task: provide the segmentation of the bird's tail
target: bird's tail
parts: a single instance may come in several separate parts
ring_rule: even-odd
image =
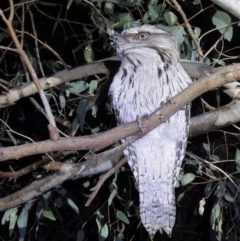
[[[139,185],[140,205],[140,215],[143,224],[152,238],[161,227],[170,237],[175,222],[176,214],[175,192],[174,188],[175,184],[176,176],[178,172],[176,165],[177,159],[175,144],[170,142],[166,145],[165,143],[148,143],[141,147],[141,145],[144,140],[140,139],[135,145],[135,143],[130,146],[127,154],[131,154],[130,156],[135,158],[128,158],[130,166]]]

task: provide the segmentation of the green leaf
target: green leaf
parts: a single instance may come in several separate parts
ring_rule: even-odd
[[[81,98],[78,103],[78,105],[76,109],[76,113],[80,124],[80,128],[82,132],[83,130],[85,117],[86,115],[86,107],[89,101],[89,99],[87,99]]]
[[[9,229],[9,237],[11,237],[13,233],[15,227],[18,217],[18,215],[16,213],[18,209],[14,208],[16,209],[16,212],[12,212],[10,216]]]
[[[182,193],[178,196],[177,201],[180,202],[184,196],[185,194],[185,192]]]
[[[171,11],[168,11],[164,13],[163,16],[168,25],[171,26],[176,25],[176,24],[178,20],[177,16]]]
[[[201,4],[201,0],[194,0],[193,3],[195,5]]]
[[[1,221],[2,226],[3,225],[7,222],[10,221],[10,216],[17,213],[18,212],[18,208],[13,208],[9,209],[5,211]]]
[[[197,27],[195,27],[194,30],[194,34],[197,39],[199,37],[201,33],[201,29]]]
[[[105,224],[102,226],[98,219],[99,218],[96,218],[96,222],[98,227],[99,235],[101,238],[101,240],[105,240],[108,236],[109,232],[107,224]],[[103,238],[105,239],[102,239]]]
[[[106,2],[104,6],[104,11],[107,15],[111,15],[110,16],[114,14],[114,4],[109,2]]]
[[[31,203],[26,203],[23,208],[21,212],[17,221],[17,224],[19,231],[21,237],[24,237],[26,232],[28,219],[28,216],[31,208],[34,203],[35,202],[29,202]]]
[[[62,207],[63,205],[63,203],[62,198],[58,198],[54,200],[54,205],[57,207]]]
[[[174,33],[172,33],[176,40],[178,44],[179,45],[183,43],[185,38],[184,36],[185,32],[183,27],[178,27],[172,32]]]
[[[234,202],[234,198],[229,194],[225,193],[224,196],[225,199],[230,202]]]
[[[214,161],[220,161],[220,158],[216,155],[210,155],[210,159]]]
[[[46,208],[43,212],[43,215],[44,217],[49,219],[53,221],[56,221],[56,219],[51,210],[46,210]]]
[[[62,109],[65,108],[66,104],[66,100],[64,95],[63,95],[61,92],[59,96],[60,106]]]
[[[92,129],[91,130],[92,135],[93,134],[99,132],[101,130],[101,126],[98,126],[96,127]]]
[[[159,16],[160,8],[161,10],[161,5],[154,6],[152,5],[148,5],[148,9],[149,17],[151,20],[152,21],[156,20]]]
[[[159,24],[155,26],[167,32],[172,33],[175,31],[173,30],[177,30],[175,29],[179,27],[175,26],[167,26],[162,24]]]
[[[89,87],[89,91],[88,92],[93,95],[98,86],[98,81],[96,80],[92,80],[90,83]]]
[[[72,4],[73,0],[68,0],[67,6],[67,10],[69,10],[69,9]]]
[[[229,25],[231,22],[231,18],[229,14],[225,12],[221,11],[218,11],[213,15],[212,20],[213,24],[216,26],[221,34],[224,34],[224,38],[228,40],[230,42],[232,38],[233,32],[233,28],[231,27],[229,27]],[[227,30],[225,29],[228,28]]]
[[[83,92],[89,88],[89,84],[84,81],[79,81],[75,82],[71,82],[66,85],[68,90],[70,90],[70,91],[75,93],[79,93]]]
[[[93,105],[95,106],[91,107],[92,112],[92,116],[96,118],[98,109],[98,106],[97,105]]]
[[[9,137],[12,141],[15,146],[17,145],[17,141],[15,137],[12,135],[11,131],[7,130],[6,131]]]
[[[85,48],[84,53],[84,57],[87,63],[92,63],[94,60],[94,53],[91,45],[89,45]]]
[[[77,233],[77,237],[76,241],[83,241],[85,237],[85,234],[83,230],[79,230]]]
[[[207,184],[204,191],[205,196],[207,197],[212,189],[212,184],[214,183],[211,182]]]
[[[129,224],[129,221],[126,215],[121,211],[117,210],[117,218],[123,222],[127,224]]]
[[[186,173],[183,177],[181,181],[182,186],[184,186],[188,184],[194,180],[195,179],[195,175],[191,173]]]
[[[220,216],[221,208],[218,202],[213,208],[211,214],[211,219],[212,223],[216,221]]]
[[[237,171],[240,171],[240,150],[238,149],[237,148],[235,155],[235,162]]]
[[[224,61],[214,58],[213,59],[214,63],[216,63],[222,66],[225,66],[226,65]]]
[[[90,185],[90,181],[87,181],[83,183],[83,187],[86,188],[88,188]]]
[[[65,199],[67,200],[67,202],[71,208],[72,208],[75,213],[79,215],[79,210],[77,206],[73,201],[73,200],[69,198]]]
[[[205,143],[203,143],[203,148],[208,152],[210,152],[210,145]]]
[[[116,196],[117,192],[116,188],[115,190],[114,188],[110,195],[108,201],[108,206],[110,206],[114,197]]]

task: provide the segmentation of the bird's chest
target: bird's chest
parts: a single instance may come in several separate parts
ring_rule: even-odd
[[[178,88],[173,83],[177,78],[177,74],[169,71],[164,71],[164,64],[155,65],[157,64],[151,64],[148,68],[144,67],[135,67],[135,69],[131,66],[120,69],[118,73],[115,77],[112,86],[111,85],[112,90],[113,104],[114,108],[118,110],[120,119],[125,121],[125,123],[134,120],[138,117],[151,114],[165,102],[170,100],[175,95],[180,92]]]

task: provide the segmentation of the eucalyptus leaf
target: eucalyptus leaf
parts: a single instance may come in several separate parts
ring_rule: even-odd
[[[99,126],[96,127],[91,129],[91,133],[93,134],[99,132],[101,129],[101,127]]]
[[[89,45],[85,48],[84,53],[84,57],[87,63],[92,63],[94,60],[94,53],[91,45]]]
[[[201,4],[201,0],[194,0],[193,3],[195,5]]]
[[[17,216],[16,212],[12,212],[10,216],[9,229],[9,237],[12,237],[12,235],[14,231],[15,226],[18,218],[18,214]],[[15,208],[17,212],[18,209]]]
[[[79,215],[79,209],[73,200],[69,198],[65,199],[67,200],[67,202],[71,208],[72,208],[75,213]]]
[[[186,173],[183,177],[181,181],[181,185],[184,186],[190,183],[195,179],[195,175],[191,173]]]
[[[49,219],[53,221],[56,221],[56,219],[54,215],[51,210],[45,210],[47,209],[43,210],[43,215],[44,217]]]
[[[83,129],[86,113],[86,107],[89,101],[90,100],[86,99],[83,98],[79,100],[78,105],[76,109],[76,113],[80,124],[80,128],[82,132],[83,130]]]
[[[224,196],[225,199],[230,202],[234,202],[234,198],[229,194],[225,193]]]
[[[97,105],[93,105],[95,106],[91,107],[92,112],[92,116],[96,118],[98,109],[98,106]]]
[[[7,130],[6,131],[6,132],[9,137],[15,146],[17,146],[17,142],[16,138],[12,135],[11,131]]]
[[[237,148],[235,155],[235,163],[237,171],[240,171],[240,150],[238,149]]]
[[[168,11],[164,12],[163,16],[165,21],[166,21],[169,26],[171,26],[176,25],[176,24],[178,20],[177,16],[171,11]]]
[[[208,152],[210,152],[210,145],[205,143],[203,143],[203,148]]]
[[[117,210],[117,218],[127,224],[129,224],[129,221],[126,215],[121,211]]]
[[[70,90],[72,92],[76,93],[80,93],[85,91],[89,88],[89,84],[84,81],[79,81],[75,82],[71,82],[66,85],[68,90]]]
[[[73,0],[68,0],[67,6],[67,10],[69,10],[73,2]]]
[[[23,208],[18,218],[17,223],[17,224],[19,231],[21,237],[24,237],[27,229],[27,225],[29,213],[31,208],[34,203],[35,202],[29,202],[31,203],[26,203]]]
[[[64,95],[61,93],[59,95],[60,106],[62,109],[65,108],[66,104],[66,100]]]
[[[174,33],[172,33],[176,40],[178,44],[179,45],[183,43],[185,38],[184,36],[185,32],[183,27],[179,27],[177,28],[172,32]]]
[[[107,15],[111,15],[110,16],[114,14],[114,4],[110,2],[106,2],[104,6],[104,11]]]
[[[197,27],[195,27],[194,30],[194,34],[196,38],[200,38],[199,37],[201,33],[201,29]]]
[[[177,201],[180,202],[184,196],[185,194],[185,192],[182,193],[178,196]]]
[[[12,214],[16,214],[18,212],[18,208],[12,208],[10,209],[9,209],[5,211],[1,221],[1,224],[4,225],[5,223],[10,221],[10,217]]]
[[[206,197],[210,194],[211,189],[212,191],[212,186],[213,184],[214,183],[210,182],[205,186],[204,193]]]
[[[54,205],[59,208],[63,206],[63,203],[62,198],[58,198],[54,200]]]
[[[77,233],[77,237],[76,241],[84,241],[85,235],[85,234],[83,230],[79,230]]]
[[[89,87],[89,91],[88,92],[93,95],[98,86],[98,81],[96,80],[92,80],[90,83]]]
[[[224,38],[226,39],[230,42],[232,38],[233,34],[233,28],[230,26],[229,25],[231,22],[231,18],[229,14],[225,12],[221,11],[215,11],[217,12],[213,15],[212,20],[213,23],[218,29],[221,34],[224,34]]]
[[[210,155],[210,159],[213,161],[217,161],[216,162],[220,161],[220,158],[216,155]]]
[[[219,59],[213,58],[214,63],[216,63],[222,66],[225,66],[226,65],[225,62]]]
[[[214,223],[220,216],[221,208],[218,202],[213,208],[211,214],[211,218]]]
[[[96,221],[98,228],[100,239],[101,240],[105,240],[108,236],[109,232],[107,224],[101,225],[101,224],[98,219],[97,217],[96,220]]]
[[[117,190],[115,189],[113,189],[108,199],[108,205],[109,207],[112,203],[113,198],[116,196],[117,192]]]

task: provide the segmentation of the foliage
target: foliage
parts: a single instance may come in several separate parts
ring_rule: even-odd
[[[173,34],[180,48],[181,59],[198,60],[199,53],[193,40],[188,31],[180,13],[168,1],[154,0],[145,1],[137,0],[119,1],[115,0],[103,1],[74,0],[49,2],[40,0],[24,4],[15,4],[15,15],[13,23],[24,50],[29,58],[39,78],[53,74],[63,69],[63,65],[52,51],[48,50],[44,44],[38,43],[26,32],[30,33],[56,51],[65,61],[70,68],[114,55],[109,35],[113,29],[117,31],[142,24],[153,24]],[[1,239],[8,239],[16,235],[19,240],[107,240],[151,240],[139,220],[138,188],[127,165],[118,170],[117,174],[105,183],[89,208],[84,206],[91,189],[102,176],[90,177],[63,184],[20,207],[14,207],[1,213],[1,223],[5,229],[0,232]],[[189,139],[188,151],[195,155],[187,155],[179,177],[176,192],[178,203],[178,218],[172,239],[199,240],[213,240],[212,235],[219,240],[230,238],[239,239],[239,226],[240,198],[238,190],[240,165],[239,127],[235,125],[220,131]],[[92,98],[98,92],[106,77],[100,74],[63,84],[46,91],[54,116],[59,119],[58,128],[65,134],[74,136],[92,134],[110,129],[116,125],[111,108],[107,100],[97,106],[92,104]],[[179,1],[193,30],[194,36],[204,53],[203,61],[214,66],[226,65],[238,61],[240,36],[238,22],[233,16],[208,1],[200,0]],[[47,120],[39,110],[40,101],[38,95],[20,100],[14,105],[1,110],[1,146],[5,146],[22,144],[29,141],[28,137],[36,142],[48,139]],[[5,47],[12,46],[12,40],[5,25],[1,22],[0,44],[1,60],[0,83],[3,95],[8,89],[19,87],[29,80],[25,67],[18,55]],[[37,180],[48,175],[44,169],[39,168],[13,182],[9,182],[4,177],[1,182],[1,198],[20,190],[34,180]],[[192,103],[192,115],[197,115],[206,111],[209,106],[220,106],[228,103],[231,99],[219,91],[212,91]],[[23,169],[28,165],[33,165],[41,156],[20,159],[19,161],[8,161],[0,164],[3,172]],[[82,151],[57,161],[77,162],[82,160],[87,153]],[[5,1],[0,7],[8,17],[9,14],[9,2]],[[79,122],[75,131],[64,125],[64,121],[71,124]],[[157,233],[156,240],[167,240],[167,236]],[[201,215],[197,210],[201,207]],[[204,199],[206,204],[199,202]],[[209,232],[209,225],[213,228]]]

